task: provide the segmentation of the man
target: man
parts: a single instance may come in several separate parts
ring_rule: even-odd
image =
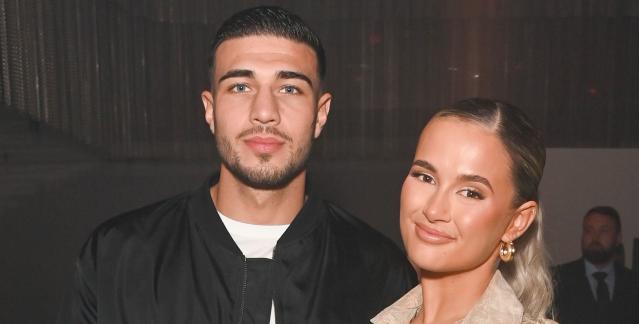
[[[214,134],[222,163],[219,173],[198,189],[111,219],[99,227],[84,245],[76,265],[76,279],[71,322],[98,323],[364,323],[415,284],[415,273],[401,251],[389,240],[335,205],[322,201],[308,189],[305,166],[313,140],[319,136],[330,112],[331,95],[323,90],[322,84],[325,68],[324,51],[318,38],[297,16],[277,7],[257,7],[237,13],[221,26],[212,44],[210,65],[212,90],[202,92],[206,121]]]
[[[555,269],[556,289],[555,303],[560,323],[565,324],[577,323],[581,324],[596,323],[639,323],[639,281],[635,273],[614,261],[616,252],[622,241],[620,216],[614,208],[606,206],[599,206],[591,209],[587,212],[583,220],[583,227],[581,244],[583,258],[559,266]]]

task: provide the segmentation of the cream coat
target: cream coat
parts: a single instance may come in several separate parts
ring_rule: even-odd
[[[456,323],[463,324],[550,324],[557,322],[547,319],[531,319],[524,315],[524,309],[511,287],[503,277],[498,269],[486,290],[478,301],[464,318]],[[413,319],[422,306],[422,293],[421,286],[418,285],[390,306],[385,309],[372,319],[371,322],[377,324],[407,324]]]

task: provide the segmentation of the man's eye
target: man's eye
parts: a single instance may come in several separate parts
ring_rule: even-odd
[[[299,94],[300,92],[298,88],[293,86],[283,86],[280,91],[281,93],[290,94]]]
[[[234,92],[245,92],[249,90],[248,86],[245,84],[235,84],[231,86],[231,91]]]
[[[484,199],[484,197],[482,194],[475,190],[469,189],[464,189],[460,191],[461,195],[468,198],[482,200],[480,199]]]

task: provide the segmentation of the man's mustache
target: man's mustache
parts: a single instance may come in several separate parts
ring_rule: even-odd
[[[601,243],[597,242],[593,242],[588,245],[587,246],[588,249],[592,249],[594,248],[602,250],[604,249],[604,247]]]
[[[268,134],[277,136],[283,139],[288,142],[292,142],[292,138],[285,133],[272,126],[256,126],[245,130],[241,132],[237,135],[237,139],[241,139],[243,137],[251,135],[262,134]]]

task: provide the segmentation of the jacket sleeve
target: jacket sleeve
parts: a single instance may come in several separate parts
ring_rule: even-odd
[[[402,286],[400,288],[400,297],[413,288],[418,284],[418,276],[417,271],[408,260],[406,256],[402,252],[402,257],[399,262],[400,264],[400,270],[397,274],[400,278],[397,279],[397,281],[402,283]]]
[[[392,304],[413,288],[418,284],[417,273],[415,269],[408,260],[403,252],[392,243],[393,247],[392,252],[386,255],[384,261],[387,265],[387,274],[383,289],[384,293],[384,296],[380,310]]]
[[[96,291],[96,264],[97,266],[96,254],[97,246],[95,238],[90,238],[82,248],[80,253],[74,265],[74,270],[72,284],[68,289],[57,319],[58,324],[88,324],[97,323],[98,315]]]

